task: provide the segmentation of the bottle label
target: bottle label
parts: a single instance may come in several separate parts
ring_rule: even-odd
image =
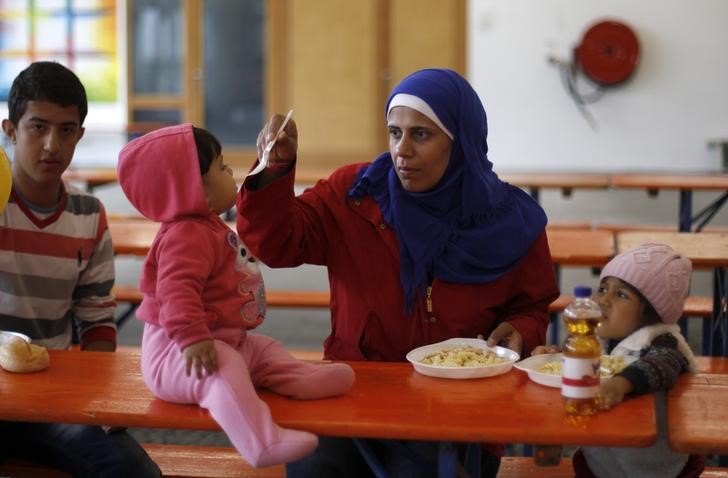
[[[600,380],[599,372],[600,366],[600,357],[588,358],[576,358],[564,356],[562,370],[562,395],[566,397],[575,398],[592,398],[598,395]]]

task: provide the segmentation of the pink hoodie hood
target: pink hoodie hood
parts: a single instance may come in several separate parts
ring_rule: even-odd
[[[118,179],[123,191],[134,207],[147,218],[159,222],[169,222],[185,216],[208,216],[211,212],[207,204],[202,182],[197,151],[191,124],[181,124],[153,131],[131,141],[121,150],[117,167]]]

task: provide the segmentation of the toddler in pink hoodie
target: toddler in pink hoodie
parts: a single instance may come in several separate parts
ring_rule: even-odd
[[[280,343],[269,337],[246,333],[263,321],[265,313],[264,285],[257,263],[237,236],[218,216],[235,204],[237,188],[230,169],[224,164],[219,141],[206,130],[183,124],[157,130],[132,141],[119,153],[118,174],[122,189],[133,205],[146,217],[162,224],[144,264],[139,286],[144,296],[136,316],[145,322],[142,343],[142,371],[146,384],[158,398],[177,403],[195,403],[208,410],[243,457],[255,466],[266,466],[298,460],[316,449],[318,438],[311,433],[282,428],[273,422],[268,406],[256,395],[255,386],[297,399],[315,399],[344,394],[355,380],[353,370],[346,364],[314,364],[299,361],[291,356]]]

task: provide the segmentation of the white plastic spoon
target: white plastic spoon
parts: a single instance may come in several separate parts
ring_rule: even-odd
[[[277,140],[280,133],[282,132],[292,116],[293,112],[292,108],[287,114],[283,122],[276,133],[272,140],[267,143],[263,151],[262,156],[259,161],[258,165],[251,171],[250,171],[246,177],[257,174],[261,171],[267,167],[269,155],[275,144]]]

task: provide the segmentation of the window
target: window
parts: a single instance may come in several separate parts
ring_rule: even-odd
[[[12,81],[18,73],[33,61],[44,60],[58,61],[76,72],[85,86],[90,102],[116,102],[119,98],[119,69],[117,51],[117,31],[116,0],[0,0],[0,101],[6,101]]]
[[[129,2],[128,18],[129,50],[129,124],[136,134],[167,124],[189,122],[208,129],[216,135],[225,146],[226,157],[249,153],[253,150],[258,131],[265,121],[264,88],[264,48],[266,0],[134,0]]]

